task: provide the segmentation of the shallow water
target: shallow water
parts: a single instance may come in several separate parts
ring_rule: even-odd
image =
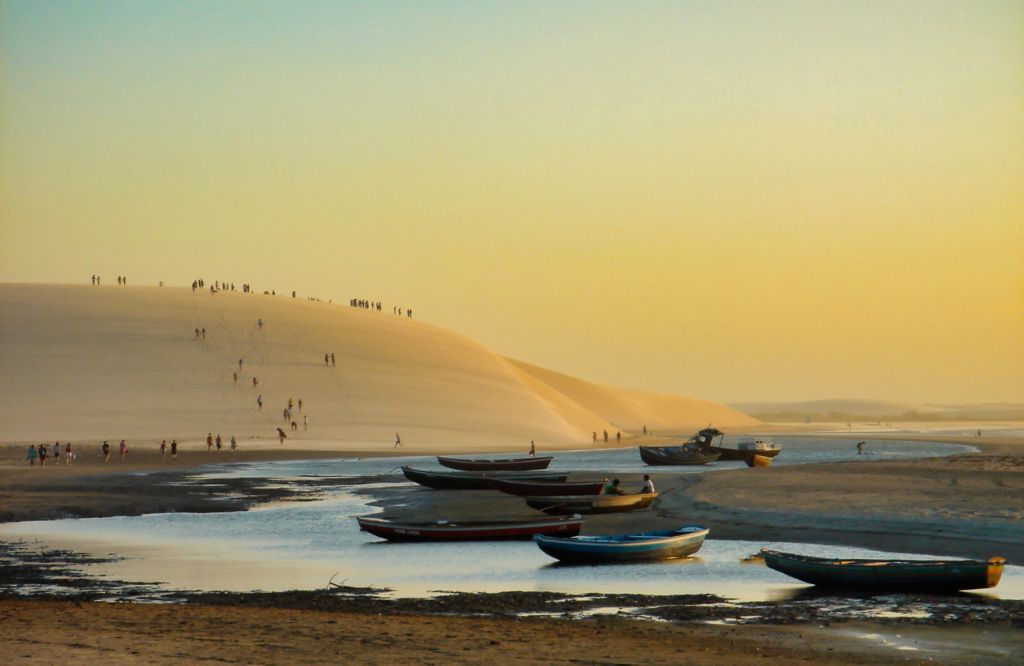
[[[375,512],[367,497],[334,487],[320,490],[322,499],[310,502],[287,502],[243,512],[190,514],[186,513],[0,524],[0,539],[38,539],[44,544],[98,555],[115,554],[126,558],[119,561],[82,566],[91,575],[134,582],[163,582],[168,589],[266,591],[325,587],[330,579],[353,586],[388,587],[401,596],[424,596],[436,591],[551,591],[571,593],[714,594],[748,602],[783,598],[807,587],[761,565],[741,564],[739,560],[764,546],[820,556],[911,558],[916,556],[834,546],[717,540],[712,535],[695,557],[668,562],[595,566],[564,566],[542,553],[532,542],[390,543],[360,531],[352,516]],[[268,479],[268,483],[279,484],[298,478],[383,474],[406,462],[425,467],[437,464],[426,458],[403,459],[323,460],[238,465],[199,475],[204,480],[239,475]],[[639,471],[636,450],[559,453],[552,468]],[[849,441],[786,440],[778,464],[858,458]],[[949,454],[967,447],[920,443],[870,442],[873,455],[892,457]],[[999,587],[985,594],[1003,599],[1024,599],[1024,568],[1009,566]],[[359,486],[361,492],[403,487],[403,482]]]

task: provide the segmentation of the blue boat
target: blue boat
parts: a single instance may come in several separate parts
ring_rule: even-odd
[[[688,556],[698,551],[710,529],[697,526],[685,526],[678,529],[652,531],[634,534],[601,536],[578,536],[569,538],[536,535],[533,540],[543,552],[563,562],[574,563],[621,563],[662,560]]]

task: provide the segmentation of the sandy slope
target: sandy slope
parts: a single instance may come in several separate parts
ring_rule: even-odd
[[[398,431],[410,451],[526,450],[531,439],[542,449],[590,444],[591,431],[649,427],[688,429],[711,421],[724,427],[754,425],[756,421],[724,406],[683,398],[600,386],[505,359],[466,337],[415,320],[339,305],[252,294],[155,287],[1,285],[0,300],[0,441],[70,440],[85,444],[104,439],[144,442],[165,438],[193,443],[210,432],[236,436],[247,446],[278,446],[274,433],[289,398],[303,400],[310,430],[302,431],[303,419],[295,409],[299,432],[290,433],[289,444],[307,449],[387,449]],[[323,366],[327,351],[336,354],[337,367]],[[193,330],[206,327],[206,341],[195,341]],[[232,379],[240,358],[245,359],[236,385]],[[257,394],[264,398],[263,412],[257,410]]]

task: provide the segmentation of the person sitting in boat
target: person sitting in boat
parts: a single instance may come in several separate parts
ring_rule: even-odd
[[[606,484],[602,490],[602,494],[607,495],[619,495],[624,494],[619,487],[620,482],[618,478],[616,478]]]
[[[639,494],[647,494],[654,493],[655,491],[654,485],[648,474],[644,474],[643,478],[644,480],[643,486]]]

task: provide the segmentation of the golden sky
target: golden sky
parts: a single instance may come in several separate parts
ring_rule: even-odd
[[[1024,401],[1024,2],[551,2],[354,3],[320,2],[0,2],[0,6],[0,282],[87,282],[91,274],[128,274],[134,284],[187,284],[197,275],[343,300],[358,296],[411,307],[419,318],[465,333],[503,354],[597,381],[726,401],[852,397],[945,402]]]

